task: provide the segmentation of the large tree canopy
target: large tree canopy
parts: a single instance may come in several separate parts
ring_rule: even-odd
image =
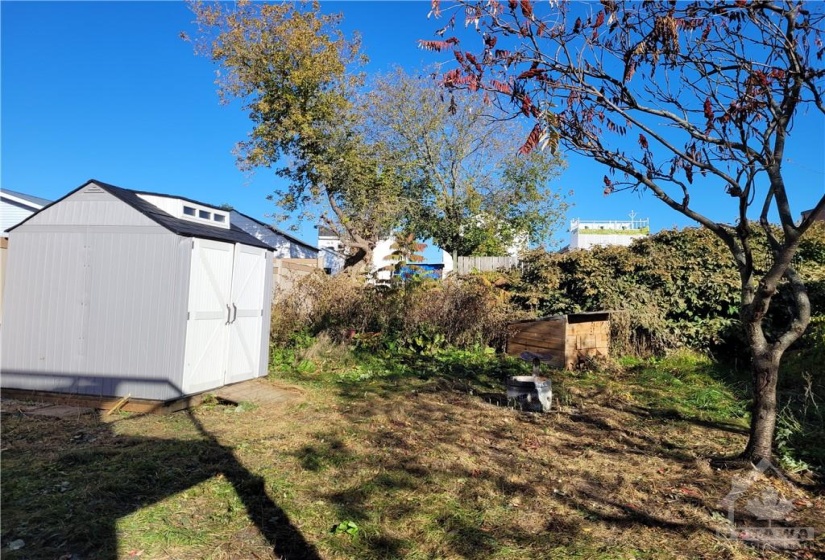
[[[566,207],[561,195],[550,188],[550,183],[563,167],[562,159],[548,152],[536,152],[515,157],[525,130],[519,124],[495,114],[491,107],[474,96],[456,94],[448,96],[431,75],[414,76],[397,69],[394,73],[377,77],[372,83],[363,108],[374,142],[393,151],[398,169],[405,177],[405,189],[409,203],[408,226],[422,238],[432,238],[437,245],[455,255],[501,255],[520,238],[541,244],[562,221]]]
[[[218,76],[219,94],[224,102],[240,99],[253,124],[247,140],[237,144],[238,163],[242,169],[275,167],[277,174],[289,181],[286,188],[271,195],[285,213],[308,209],[308,215],[335,231],[349,249],[348,266],[362,266],[370,261],[374,245],[398,224],[400,211],[406,206],[398,201],[402,193],[393,166],[386,164],[387,151],[379,145],[367,142],[361,134],[361,116],[353,102],[364,78],[356,71],[363,60],[357,39],[347,40],[339,30],[340,16],[323,14],[318,3],[292,3],[265,4],[242,1],[230,5],[219,3],[191,3],[199,29],[197,49],[221,66]]]
[[[789,142],[806,140],[790,136],[795,123],[802,118],[824,122],[823,5],[789,1],[681,2],[660,1],[632,2],[602,0],[601,5],[557,1],[540,5],[525,1],[459,2],[466,24],[477,30],[481,42],[476,50],[464,50],[458,37],[420,42],[423,48],[454,53],[457,64],[442,77],[446,86],[482,92],[489,99],[535,121],[521,151],[529,152],[543,144],[561,144],[569,151],[589,157],[606,167],[603,185],[606,194],[623,189],[646,190],[673,209],[702,224],[722,239],[738,267],[741,284],[741,318],[751,350],[754,390],[750,438],[743,456],[749,459],[770,458],[776,417],[776,385],[782,353],[807,329],[811,308],[803,279],[792,264],[801,239],[811,225],[811,216],[797,223],[791,206],[792,192],[813,186],[786,183],[783,165]],[[787,311],[792,319],[778,332],[767,332],[763,322],[781,281],[788,284],[793,294]],[[697,209],[691,194],[715,192],[719,206],[730,203],[732,223],[715,220]],[[748,216],[756,217],[770,243],[773,261],[762,271],[755,266],[752,247],[753,223]],[[815,213],[825,211],[825,196],[816,204]],[[455,15],[440,33],[445,34],[454,22]],[[779,219],[779,228],[773,228],[770,219]]]

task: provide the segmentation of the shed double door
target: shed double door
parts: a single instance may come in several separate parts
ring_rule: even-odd
[[[260,374],[263,309],[265,299],[266,263],[266,250],[242,245],[194,239],[190,280],[183,392],[189,394],[256,377]]]

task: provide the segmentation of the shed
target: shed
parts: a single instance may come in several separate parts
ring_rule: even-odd
[[[542,360],[553,367],[571,369],[577,365],[583,358],[590,356],[609,356],[610,338],[609,311],[601,311],[552,316],[536,320],[517,322],[508,325],[507,354],[520,356],[524,351],[542,356]]]
[[[166,402],[263,375],[267,372],[272,270],[271,247],[233,225],[227,211],[185,198],[124,189],[92,179],[10,230],[9,250],[0,367],[0,386],[5,388],[110,397],[128,396]]]

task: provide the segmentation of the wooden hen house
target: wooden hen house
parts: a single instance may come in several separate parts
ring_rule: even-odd
[[[538,357],[552,367],[562,369],[572,369],[586,357],[597,356],[607,357],[609,353],[610,335],[609,311],[578,313],[553,316],[535,320],[512,323],[508,325],[508,340],[506,354],[519,356],[526,352]]]

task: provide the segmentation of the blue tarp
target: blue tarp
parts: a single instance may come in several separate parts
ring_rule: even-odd
[[[424,264],[406,265],[394,273],[395,276],[398,276],[405,280],[410,279],[414,277],[438,280],[442,279],[444,265],[440,263],[438,264]]]

